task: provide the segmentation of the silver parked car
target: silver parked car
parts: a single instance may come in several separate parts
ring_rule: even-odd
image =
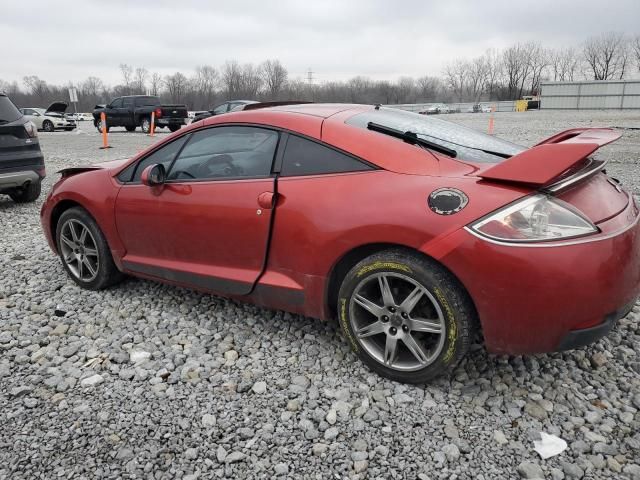
[[[68,104],[64,102],[54,102],[46,109],[29,107],[20,109],[21,113],[36,125],[37,129],[48,132],[52,132],[56,130],[61,130],[70,131],[76,128],[76,121],[66,118],[65,114]]]

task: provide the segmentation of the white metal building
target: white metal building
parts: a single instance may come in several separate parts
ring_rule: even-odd
[[[606,81],[555,82],[541,82],[541,109],[640,109],[640,80],[612,80]]]

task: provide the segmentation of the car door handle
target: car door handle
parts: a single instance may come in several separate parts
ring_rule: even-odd
[[[259,206],[264,209],[273,209],[275,202],[275,196],[274,192],[262,192],[258,197],[257,201]]]

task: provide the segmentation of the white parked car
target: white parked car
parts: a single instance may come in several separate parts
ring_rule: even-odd
[[[491,113],[492,111],[492,107],[487,105],[482,105],[482,112],[485,113]]]
[[[53,102],[47,109],[37,108],[24,108],[20,109],[21,113],[35,124],[38,130],[43,130],[47,132],[52,132],[56,130],[63,130],[70,131],[76,128],[76,121],[65,118],[65,111],[69,104],[62,102]]]

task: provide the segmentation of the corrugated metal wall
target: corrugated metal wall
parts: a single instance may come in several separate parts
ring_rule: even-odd
[[[617,81],[595,81],[573,82],[542,82],[541,87],[541,109],[640,109],[640,80],[619,80]]]

